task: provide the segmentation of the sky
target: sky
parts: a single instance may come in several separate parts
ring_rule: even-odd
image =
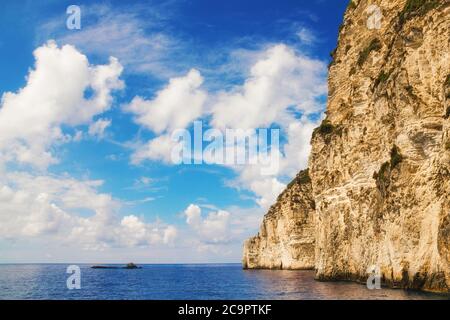
[[[327,94],[327,68],[347,1],[324,0],[238,1],[183,0],[153,1],[16,1],[4,0],[0,5],[0,263],[66,263],[70,262],[87,263],[202,263],[241,262],[243,240],[257,233],[264,214],[296,173],[307,166],[312,131],[324,117]],[[186,132],[195,138],[195,123],[200,123],[204,131],[219,132],[242,129],[279,129],[280,143],[279,148],[269,139],[268,155],[278,155],[279,163],[275,171],[263,174],[261,163],[234,164],[217,161],[199,161],[196,153],[184,157],[185,163],[173,163],[174,132]],[[70,5],[80,6],[81,29],[69,29],[66,22],[70,15],[66,11]],[[228,142],[220,147],[220,152],[228,152]]]

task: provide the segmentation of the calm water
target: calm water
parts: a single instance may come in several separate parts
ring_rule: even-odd
[[[434,295],[398,290],[390,290],[386,289],[370,291],[365,286],[352,283],[326,283],[313,281],[313,271],[243,271],[240,265],[143,265],[142,269],[133,270],[117,269],[91,269],[89,265],[81,265],[81,290],[68,290],[66,286],[66,280],[69,275],[66,272],[67,265],[0,265],[0,299],[164,299],[326,299],[435,299],[444,297]]]

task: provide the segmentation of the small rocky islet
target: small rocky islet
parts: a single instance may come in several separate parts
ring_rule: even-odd
[[[90,268],[94,269],[141,269],[142,267],[135,265],[137,264],[132,263],[128,263],[127,265],[121,267],[117,266],[99,265],[95,265]]]

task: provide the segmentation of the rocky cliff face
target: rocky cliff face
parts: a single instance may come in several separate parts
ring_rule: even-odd
[[[450,0],[361,0],[352,2],[345,15],[329,77],[329,96],[326,119],[313,135],[309,169],[311,180],[311,197],[316,209],[310,212],[314,226],[310,228],[315,244],[314,266],[317,278],[323,280],[346,280],[365,281],[371,266],[378,268],[384,283],[391,286],[450,293],[450,56]],[[267,267],[259,261],[268,261],[272,256],[277,261],[279,253],[272,242],[289,230],[282,230],[269,238],[260,233],[256,246],[246,245],[246,252],[252,252],[256,266]],[[373,20],[374,8],[375,4],[382,16],[380,21]],[[271,214],[283,220],[283,225],[289,225],[284,214]]]
[[[315,256],[314,236],[315,232],[314,215],[315,204],[312,196],[312,189],[311,182],[308,171],[302,171],[297,176],[279,197],[276,204],[272,206],[265,217],[258,235],[246,241],[244,248],[244,268],[291,269],[313,269]]]

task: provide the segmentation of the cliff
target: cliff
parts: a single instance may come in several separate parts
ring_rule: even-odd
[[[302,171],[297,176],[289,185],[285,191],[279,196],[276,204],[272,206],[266,215],[262,224],[258,235],[246,241],[244,248],[244,268],[291,269],[313,269],[315,256],[314,219],[314,213],[315,205],[312,195],[312,186],[308,171]]]
[[[449,60],[450,0],[361,0],[351,2],[346,12],[333,62],[330,66],[327,117],[313,135],[309,167],[311,190],[305,190],[315,205],[313,210],[306,206],[290,213],[290,218],[283,212],[275,212],[265,217],[262,230],[270,226],[271,233],[260,232],[258,237],[246,243],[244,253],[244,267],[267,267],[266,261],[280,262],[280,253],[289,249],[287,239],[297,238],[297,229],[282,229],[295,221],[298,213],[307,211],[314,226],[308,225],[309,235],[300,234],[314,239],[314,266],[318,280],[344,280],[365,281],[372,265],[380,270],[383,283],[389,286],[450,293],[450,64]],[[367,22],[373,14],[373,3],[380,8],[381,18],[379,28],[369,28]],[[304,258],[296,259],[289,266],[303,267]],[[295,254],[310,258],[310,252],[299,248]],[[276,207],[289,207],[288,203],[277,203]],[[253,264],[246,263],[250,254]],[[285,193],[291,193],[289,186]],[[287,267],[284,263],[278,267]]]

